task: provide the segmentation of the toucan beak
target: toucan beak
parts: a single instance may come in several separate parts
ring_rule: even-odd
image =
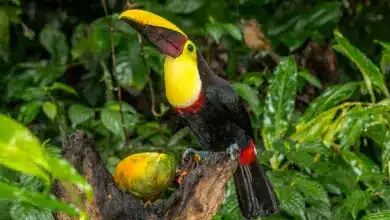
[[[187,35],[176,26],[167,20],[162,17],[147,11],[135,9],[130,10],[126,10],[120,14],[119,19],[126,22],[140,33],[144,37],[155,46],[157,50],[164,54],[168,55],[175,58],[179,56],[182,52],[185,44],[188,39]]]

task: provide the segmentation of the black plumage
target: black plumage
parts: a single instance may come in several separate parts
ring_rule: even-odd
[[[198,69],[202,83],[202,90],[204,93],[204,102],[200,111],[196,112],[182,112],[181,115],[201,144],[205,150],[216,151],[224,151],[233,144],[237,144],[240,149],[246,149],[254,139],[253,131],[250,118],[242,100],[234,91],[229,82],[217,76],[205,61],[198,51]],[[240,208],[245,218],[256,218],[273,214],[279,211],[279,202],[274,190],[260,164],[258,158],[250,164],[244,165],[240,165],[235,173],[235,184]]]

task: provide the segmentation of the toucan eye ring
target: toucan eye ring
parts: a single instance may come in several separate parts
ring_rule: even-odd
[[[187,47],[187,48],[189,52],[193,52],[194,48],[195,47],[191,44],[190,43]]]

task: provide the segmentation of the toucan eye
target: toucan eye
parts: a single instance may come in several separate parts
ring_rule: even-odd
[[[194,48],[195,47],[191,44],[190,43],[187,47],[187,48],[189,52],[193,52]]]

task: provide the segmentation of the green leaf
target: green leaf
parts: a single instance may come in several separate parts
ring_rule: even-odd
[[[115,111],[105,108],[103,108],[100,115],[101,120],[104,126],[114,134],[120,136],[120,137],[124,137],[124,127],[122,123],[121,116],[119,111]]]
[[[21,106],[18,116],[18,121],[19,121],[26,125],[33,121],[37,116],[39,113],[41,109],[41,102],[37,101],[31,101],[33,102],[29,102]]]
[[[52,84],[49,88],[50,91],[59,90],[65,91],[66,92],[70,94],[77,95],[77,94],[76,90],[69,86],[65,84],[58,82],[56,82]]]
[[[75,184],[75,185],[85,193],[88,199],[92,199],[93,193],[92,188],[82,175],[80,175],[76,170],[68,161],[58,157],[49,154],[49,153],[45,153],[45,158],[50,165],[49,169],[47,169],[51,174],[53,178],[63,181],[68,181]],[[81,199],[81,193],[80,195],[79,193],[80,197]]]
[[[282,58],[278,66],[274,72],[275,77],[270,86],[269,87],[265,102],[262,136],[264,140],[265,147],[267,150],[272,149],[272,145],[275,140],[282,138],[289,127],[292,116],[294,112],[295,104],[295,99],[297,88],[297,68],[294,60],[291,56],[286,58]]]
[[[50,183],[49,177],[40,167],[46,168],[50,167],[45,159],[38,139],[27,129],[23,125],[4,115],[0,115],[0,124],[3,126],[0,126],[0,163],[8,167],[16,170],[21,172],[37,176],[43,179],[48,183]]]
[[[54,218],[51,213],[50,211],[46,210],[39,209],[35,207],[28,204],[18,203],[17,203],[12,206],[10,213],[12,217],[12,219],[17,220],[25,219],[34,220],[54,220]]]
[[[54,103],[47,101],[43,103],[42,109],[43,111],[46,115],[46,116],[52,120],[56,117],[57,113],[57,107]]]
[[[382,57],[380,62],[380,66],[382,71],[385,75],[389,75],[390,73],[390,50],[388,50],[382,53]]]
[[[285,187],[280,187],[276,189],[281,205],[281,210],[282,210],[293,216],[299,217],[302,219],[306,219],[305,214],[305,206],[304,197],[298,192],[289,187],[283,186]]]
[[[382,167],[383,171],[387,171],[385,170],[388,169],[390,158],[390,133],[389,130],[386,134],[387,138],[387,140],[383,142],[382,146],[381,159],[382,163]]]
[[[9,25],[10,22],[7,14],[4,10],[0,9],[0,52],[0,56],[4,61],[8,61],[9,57],[9,44],[10,40]]]
[[[74,128],[78,125],[92,118],[94,114],[94,113],[93,109],[92,109],[80,104],[75,104],[71,106],[68,111],[69,117],[72,123],[72,127]]]
[[[288,46],[292,50],[299,47],[304,43],[307,38],[312,37],[319,34],[318,30],[324,27],[335,27],[338,20],[340,16],[340,10],[341,6],[340,2],[330,2],[326,3],[320,3],[310,7],[306,12],[299,11],[294,14],[287,12],[283,12],[277,14],[275,19],[270,19],[268,27],[268,34],[271,38],[276,37],[282,40],[282,42]],[[281,13],[285,16],[280,16]]]
[[[301,77],[314,86],[320,89],[322,89],[321,81],[316,77],[312,75],[312,74],[308,72],[309,71],[305,69],[301,71],[299,71],[299,76]]]
[[[383,92],[388,98],[390,95],[387,89],[383,75],[375,64],[360,51],[355,47],[339,32],[335,31],[334,33],[337,44],[333,47],[341,53],[346,56],[356,64],[359,68],[362,74],[368,90],[372,101],[375,102],[375,96],[372,88],[376,88]]]
[[[380,211],[382,212],[375,213],[371,213],[363,217],[362,220],[381,220],[390,219],[390,211]]]
[[[185,14],[189,14],[194,12],[200,8],[204,3],[204,0],[168,0],[166,4],[166,6],[167,10],[176,13]]]
[[[141,50],[140,45],[136,37],[132,36],[125,39],[126,44],[121,47],[122,49],[117,53],[116,58],[116,64],[115,69],[116,73],[116,77],[122,87],[134,87],[139,90],[143,89],[147,82],[149,71],[145,65],[140,54],[141,54]]]
[[[79,215],[79,210],[75,206],[66,204],[59,201],[53,196],[48,194],[44,194],[40,193],[27,191],[24,189],[13,186],[0,182],[0,198],[7,200],[16,200],[41,207],[44,207],[52,211],[61,211],[73,216]]]
[[[225,32],[225,31],[222,25],[217,23],[212,23],[214,24],[206,24],[206,30],[207,34],[211,36],[214,40],[215,42],[219,43],[219,42],[221,38]]]
[[[364,158],[363,155],[359,155],[359,156],[353,152],[348,150],[344,150],[343,152],[342,150],[342,156],[344,160],[347,164],[349,164],[352,169],[358,176],[369,173],[379,173],[379,168],[373,161],[369,161],[369,159],[368,158]]]
[[[356,219],[359,211],[364,209],[369,205],[370,201],[370,193],[364,191],[358,190],[354,190],[351,195],[347,197],[344,204],[345,208],[349,211],[354,219]]]
[[[226,30],[234,39],[238,41],[242,41],[242,34],[240,30],[236,25],[230,24],[225,24],[224,26]]]
[[[359,87],[359,83],[345,83],[345,84],[330,86],[323,92],[322,91],[321,95],[311,102],[309,106],[306,110],[302,117],[299,119],[299,123],[307,122],[313,119],[317,115],[329,109],[346,100],[352,96]]]
[[[244,99],[251,107],[252,111],[257,111],[259,106],[260,106],[259,94],[258,94],[257,90],[256,90],[252,88],[247,84],[243,83],[236,83],[238,82],[234,83],[233,82],[232,86],[236,93]]]
[[[39,36],[40,42],[50,54],[55,63],[62,65],[66,64],[68,60],[69,51],[67,43],[65,34],[64,34],[58,29],[49,25],[46,25],[42,31],[41,31]]]
[[[319,204],[324,204],[328,206],[330,206],[328,195],[323,186],[319,183],[315,181],[303,178],[298,176],[294,176],[291,184],[294,188],[298,189],[304,196],[307,203],[314,205]]]
[[[135,109],[127,103],[122,101],[123,102],[117,101],[109,101],[105,103],[104,107],[106,108],[114,111],[118,111],[122,110],[122,112],[128,112],[132,114],[137,114],[137,113],[136,109]]]

